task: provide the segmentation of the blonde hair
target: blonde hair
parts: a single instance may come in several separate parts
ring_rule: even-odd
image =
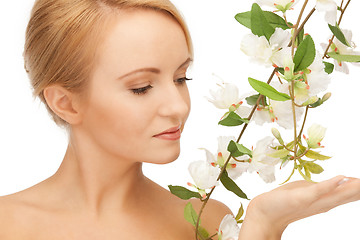
[[[181,15],[174,5],[168,0],[37,0],[34,5],[26,32],[26,37],[24,53],[25,67],[31,82],[33,89],[33,95],[40,98],[47,108],[53,119],[59,126],[67,126],[66,122],[55,114],[49,107],[46,102],[44,95],[44,89],[48,86],[55,84],[59,84],[66,89],[73,92],[80,92],[84,89],[86,82],[92,72],[95,54],[107,21],[112,11],[122,9],[150,9],[166,13],[173,17],[179,24],[183,30],[186,38],[190,54],[193,55],[191,38],[187,27]]]

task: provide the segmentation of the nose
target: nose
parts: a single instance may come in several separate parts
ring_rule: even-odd
[[[186,85],[184,86],[178,86],[172,82],[171,84],[167,84],[166,88],[162,95],[160,101],[161,103],[158,111],[161,116],[174,118],[174,119],[182,121],[187,118],[190,110],[190,99],[188,90]]]

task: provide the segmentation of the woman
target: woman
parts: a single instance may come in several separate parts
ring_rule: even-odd
[[[192,60],[191,40],[186,27],[176,9],[169,1],[141,0],[124,1],[118,0],[39,0],[35,4],[28,27],[25,51],[25,64],[36,95],[43,101],[56,123],[68,130],[69,144],[61,166],[53,176],[29,189],[0,198],[0,239],[181,239],[194,239],[193,228],[183,218],[183,210],[186,202],[175,197],[144,176],[141,168],[143,162],[162,164],[175,160],[179,154],[179,140],[190,109],[190,101],[186,84],[186,72]],[[286,226],[294,221],[360,198],[359,190],[360,180],[339,177],[317,184],[298,182],[289,184],[254,199],[251,203],[240,234],[240,239],[279,239]],[[225,214],[230,213],[226,206],[211,200],[203,216],[202,225],[210,230],[215,230]],[[198,201],[193,201],[195,208],[200,208]]]

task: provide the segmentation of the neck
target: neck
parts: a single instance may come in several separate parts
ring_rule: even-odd
[[[142,163],[136,162],[130,162],[125,159],[119,159],[113,156],[106,154],[84,138],[78,138],[71,134],[68,147],[63,161],[59,169],[52,178],[52,182],[58,184],[57,189],[64,189],[64,198],[67,202],[69,207],[79,210],[83,209],[87,212],[90,212],[97,216],[108,211],[112,211],[116,210],[123,211],[132,207],[142,196],[149,180],[142,174]]]

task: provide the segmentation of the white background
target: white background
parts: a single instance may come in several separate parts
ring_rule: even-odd
[[[189,83],[192,100],[192,111],[182,138],[182,153],[176,162],[162,166],[145,165],[144,170],[147,175],[165,188],[168,184],[185,186],[191,180],[187,170],[188,163],[195,160],[205,159],[205,154],[197,148],[205,147],[215,152],[217,148],[217,135],[238,135],[241,129],[216,126],[223,112],[213,107],[205,98],[210,88],[214,88],[219,79],[237,84],[243,94],[251,90],[246,81],[249,76],[266,81],[271,71],[248,61],[248,59],[239,49],[241,38],[250,31],[237,23],[234,18],[236,13],[250,10],[252,1],[228,0],[224,1],[206,0],[174,0],[186,19],[193,37],[195,52],[195,60],[192,72],[193,81]],[[54,173],[59,166],[66,148],[67,140],[66,134],[54,124],[39,101],[32,98],[29,82],[23,68],[22,55],[25,29],[33,1],[3,1],[0,7],[0,171],[0,195],[6,195],[29,187],[45,179]],[[315,180],[320,181],[341,174],[348,176],[360,177],[359,135],[360,129],[358,122],[358,90],[360,86],[360,68],[351,66],[350,75],[336,73],[332,75],[332,82],[329,88],[333,95],[326,105],[311,112],[307,127],[312,123],[319,123],[328,128],[323,150],[324,154],[334,156],[331,160],[322,164],[326,171],[319,176],[315,176]],[[360,236],[358,231],[359,223],[357,218],[360,213],[360,202],[342,206],[329,212],[300,221],[289,226],[282,239],[310,239],[336,239],[359,240]],[[244,174],[237,182],[250,198],[276,187],[289,175],[289,168],[277,172],[277,181],[272,184],[266,184],[256,175]],[[359,1],[353,1],[341,24],[343,28],[352,28],[355,42],[360,45],[360,30],[358,26],[358,10],[360,6]],[[318,42],[326,42],[330,34],[321,14],[316,13],[306,30]],[[248,146],[255,145],[257,139],[270,135],[270,125],[263,127],[251,126],[244,136],[242,143]],[[238,199],[220,187],[215,191],[214,198],[224,202],[236,213],[241,201],[246,207],[247,201]],[[288,15],[290,21],[295,22],[290,11]]]

